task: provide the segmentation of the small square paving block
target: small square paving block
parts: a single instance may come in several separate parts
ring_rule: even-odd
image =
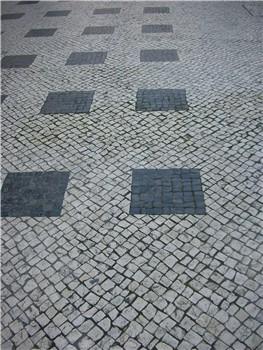
[[[34,61],[37,56],[35,55],[9,55],[11,56],[6,56],[2,59],[1,64],[1,65],[3,69],[8,68],[26,68],[30,66]]]
[[[53,17],[66,16],[72,11],[68,10],[57,10],[53,11],[48,11],[45,15],[45,17]]]
[[[92,104],[95,91],[67,91],[65,92],[51,92],[49,93],[40,113],[43,114],[49,114],[70,113],[88,113],[90,110]]]
[[[143,13],[146,14],[166,14],[170,12],[170,11],[169,7],[145,7]]]
[[[69,57],[66,63],[66,65],[88,65],[103,64],[107,56],[107,52],[73,52]]]
[[[143,62],[170,62],[179,60],[177,53],[177,50],[173,49],[152,49],[148,50],[141,50],[140,55],[140,61]]]
[[[188,110],[188,106],[186,98],[186,91],[183,89],[138,89],[136,97],[136,111],[167,111],[172,110],[176,111],[183,110]]]
[[[6,177],[3,184],[1,192],[1,213],[2,217],[22,217],[26,216],[33,217],[45,217],[60,216],[62,208],[64,196],[67,186],[69,178],[69,172],[64,172],[52,171],[50,172],[37,172],[9,173]]]
[[[46,37],[53,36],[55,32],[58,29],[54,28],[48,28],[46,29],[32,29],[24,36],[27,37]]]
[[[153,25],[142,25],[142,33],[169,33],[173,32],[173,27],[172,25],[168,25],[160,24],[162,25],[155,24],[151,24]]]
[[[113,34],[115,28],[113,27],[115,26],[88,26],[90,27],[86,27],[83,32],[82,35],[86,35],[103,34]]]
[[[130,208],[130,214],[146,214],[153,215],[176,214],[205,214],[206,212],[204,198],[201,181],[200,171],[196,169],[185,169],[137,169],[133,170],[132,175],[131,203]]]
[[[23,15],[24,17],[24,13],[11,13],[7,14],[2,14],[1,19],[4,20],[9,20],[18,19],[22,17]]]
[[[101,8],[99,9],[95,9],[93,13],[94,15],[103,14],[119,14],[121,10],[121,8]]]

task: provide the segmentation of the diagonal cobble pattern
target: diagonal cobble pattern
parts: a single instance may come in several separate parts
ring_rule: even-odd
[[[3,56],[36,55],[34,63],[26,68],[9,68],[2,71],[2,95],[9,96],[2,102],[2,166],[3,180],[9,172],[71,172],[60,217],[2,217],[2,350],[57,349],[123,349],[164,350],[205,349],[262,350],[263,297],[261,207],[260,164],[261,152],[260,137],[261,51],[262,41],[260,16],[251,16],[240,3],[142,2],[40,2],[33,5],[18,5],[14,1],[2,5],[2,15],[25,12],[21,18],[3,21],[2,38]],[[133,169],[165,169],[200,169],[206,208],[206,215],[129,215]],[[96,91],[90,114],[41,115],[40,111],[50,91]],[[189,110],[136,112],[136,94],[139,89],[186,89]],[[64,65],[72,52],[109,52],[104,65]],[[180,61],[151,63],[140,62],[140,51],[146,48],[154,50],[178,49]],[[173,24],[174,33],[141,34],[141,26],[149,24]],[[87,26],[115,26],[114,35],[81,35]],[[37,28],[57,28],[56,35],[46,38],[23,38],[29,31]],[[71,11],[68,16],[44,16],[49,11]],[[98,8],[122,9],[99,15],[93,15]],[[164,7],[170,10],[143,10],[148,7]]]

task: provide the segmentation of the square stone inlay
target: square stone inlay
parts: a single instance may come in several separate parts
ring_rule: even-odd
[[[44,17],[51,17],[66,16],[72,11],[69,10],[57,10],[53,11],[48,11],[45,15]]]
[[[107,56],[107,52],[73,52],[69,57],[66,63],[66,65],[88,65],[103,64]]]
[[[1,95],[1,103],[5,102],[4,101],[7,97],[7,95]]]
[[[149,50],[141,50],[140,55],[140,61],[143,62],[170,62],[179,60],[177,53],[177,50],[173,49],[153,49]]]
[[[26,216],[33,217],[43,217],[60,216],[64,197],[65,190],[66,190],[69,178],[69,172],[50,171],[52,172],[33,172],[9,173],[6,177],[3,184],[1,192],[1,213],[2,217],[22,217]]]
[[[90,27],[86,27],[83,32],[82,35],[86,35],[103,34],[113,34],[115,28],[113,27],[115,26],[88,26]]]
[[[67,91],[65,92],[51,92],[49,93],[40,113],[43,114],[48,114],[69,113],[88,113],[90,110],[92,104],[95,91]]]
[[[55,32],[58,29],[54,28],[48,28],[46,29],[32,29],[24,36],[27,37],[46,37],[53,36]]]
[[[101,8],[99,9],[95,9],[93,13],[94,15],[103,14],[119,14],[121,10],[121,8]]]
[[[8,68],[26,68],[30,66],[34,61],[37,56],[35,55],[9,55],[11,56],[7,56],[3,57],[2,62],[1,60],[1,65],[3,69]]]
[[[1,19],[4,20],[9,20],[18,19],[22,17],[23,15],[24,17],[24,13],[11,13],[7,14],[2,14]]]
[[[160,24],[162,25],[153,24],[155,25],[142,25],[142,33],[169,33],[173,32],[173,26],[171,25],[166,25]]]
[[[206,212],[203,191],[201,182],[200,171],[196,169],[137,169],[132,171],[132,182],[131,197],[130,214],[147,214],[152,215],[175,214],[205,214]]]
[[[172,110],[176,111],[183,110],[187,110],[188,106],[186,98],[186,93],[185,89],[138,89],[136,97],[136,111],[165,111]]]
[[[166,14],[170,12],[170,11],[169,7],[144,7],[144,9],[143,13],[146,14]]]

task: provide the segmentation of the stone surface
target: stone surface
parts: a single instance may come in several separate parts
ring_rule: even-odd
[[[169,7],[164,7],[160,6],[158,7],[144,7],[143,13],[146,14],[166,14],[170,12],[170,11]]]
[[[103,64],[107,56],[107,52],[99,51],[97,52],[75,52],[71,53],[71,54],[67,60],[66,65],[90,65]]]
[[[34,61],[37,56],[35,55],[10,55],[2,58],[1,65],[2,69],[11,68],[28,68]]]
[[[24,13],[5,13],[7,14],[2,14],[1,19],[3,20],[7,20],[18,19],[24,16]]]
[[[86,27],[83,32],[82,35],[86,35],[103,34],[113,34],[114,30],[115,27],[113,26],[88,26],[90,27]]]
[[[93,13],[94,15],[115,14],[119,14],[121,10],[121,8],[115,8],[111,7],[113,8],[103,8],[95,9]]]
[[[172,25],[164,24],[151,24],[147,25],[142,25],[142,33],[172,33],[173,31],[173,27]]]
[[[27,37],[46,37],[53,36],[55,32],[58,29],[54,28],[48,28],[46,29],[32,29],[24,36]]]
[[[56,10],[54,11],[48,11],[45,15],[45,17],[55,17],[68,16],[68,14],[72,11],[66,10]]]
[[[144,49],[146,50],[141,50],[140,55],[140,61],[143,62],[171,62],[179,60],[177,53],[178,52],[174,49]]]

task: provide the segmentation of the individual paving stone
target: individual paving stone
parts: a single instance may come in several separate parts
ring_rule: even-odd
[[[160,24],[162,25],[155,24],[151,24],[153,25],[142,25],[142,33],[168,33],[173,32],[173,27],[172,25],[168,25]]]
[[[88,113],[90,110],[92,104],[95,91],[68,91],[64,92],[51,92],[49,93],[40,113],[43,114],[72,113]]]
[[[54,11],[48,11],[45,15],[44,17],[51,17],[66,16],[72,11],[69,10],[58,10]]]
[[[54,28],[48,28],[46,29],[32,29],[24,36],[27,37],[46,37],[53,36],[55,32],[58,29]]]
[[[182,110],[187,110],[188,106],[186,98],[186,91],[183,89],[138,89],[136,97],[136,111],[164,111],[173,110],[177,111]]]
[[[103,8],[99,9],[95,9],[93,13],[94,15],[103,14],[119,14],[121,10],[121,8]]]
[[[20,5],[33,4],[39,3],[39,1],[20,1],[16,4]]]
[[[148,50],[141,50],[140,55],[140,61],[143,62],[170,62],[179,60],[177,53],[177,50],[173,49],[152,49]]]
[[[169,7],[144,7],[143,13],[146,14],[166,14],[170,12],[170,11]]]
[[[2,59],[1,64],[1,65],[3,69],[8,68],[26,68],[30,66],[34,61],[37,56],[35,55],[9,55],[11,56],[6,56]]]
[[[3,20],[7,20],[18,19],[22,17],[23,15],[24,17],[24,13],[12,13],[8,14],[2,14],[1,19]]]
[[[69,176],[69,172],[64,172],[52,171],[50,172],[34,172],[8,173],[4,181],[1,192],[1,213],[2,217],[21,217],[25,216],[34,217],[43,217],[60,216],[65,192],[68,182]]]
[[[152,215],[173,214],[204,214],[206,213],[201,181],[200,171],[196,169],[135,169],[132,173],[132,186],[131,197],[130,214],[148,214]]]
[[[73,52],[69,57],[66,63],[66,65],[83,65],[87,64],[88,65],[103,64],[107,56],[107,52],[101,52]]]
[[[4,101],[7,97],[7,95],[1,95],[1,103],[5,102]]]
[[[115,26],[88,26],[90,27],[86,27],[83,32],[82,35],[86,35],[103,34],[113,34],[115,28],[113,27]]]

